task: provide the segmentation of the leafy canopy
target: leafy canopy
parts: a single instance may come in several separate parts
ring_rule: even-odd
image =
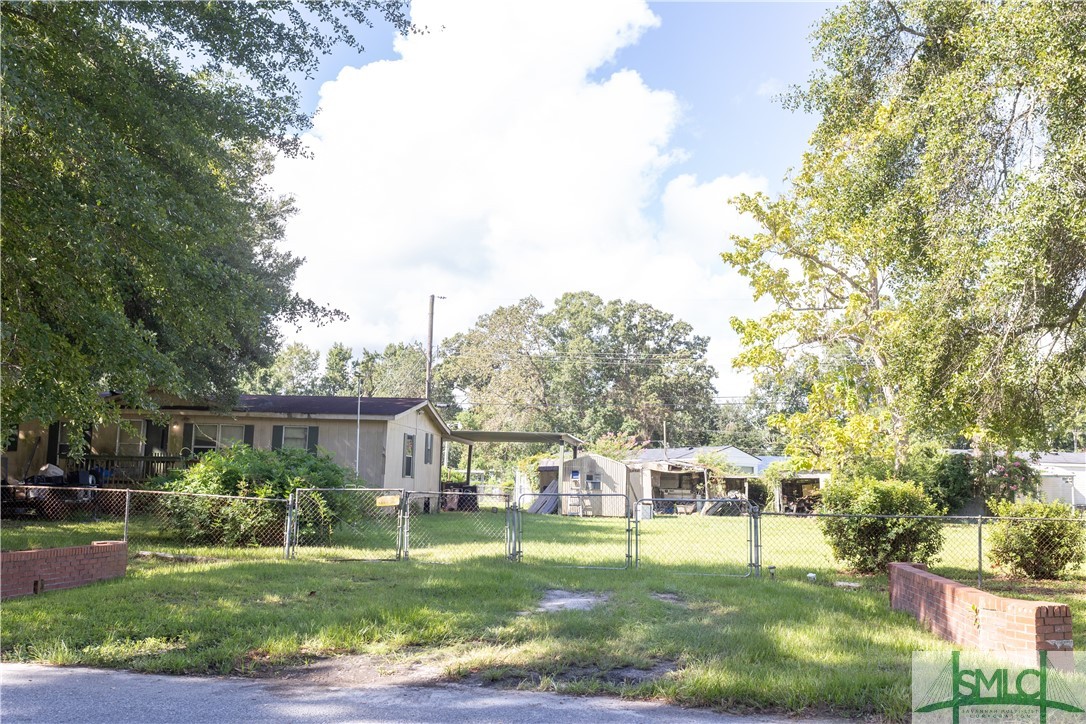
[[[402,2],[200,2],[3,3],[0,12],[4,40],[0,143],[5,164],[2,191],[2,328],[0,334],[3,424],[9,428],[24,420],[98,422],[118,419],[117,408],[100,392],[123,392],[127,403],[153,409],[150,390],[221,402],[230,399],[238,373],[255,363],[267,363],[278,342],[277,324],[334,318],[339,313],[296,295],[290,288],[300,260],[276,249],[291,203],[272,195],[263,183],[274,152],[296,153],[308,119],[299,109],[293,77],[312,74],[321,55],[338,42],[359,45],[350,28],[377,14],[405,32],[409,27]]]
[[[938,0],[870,1],[853,2],[830,12],[814,32],[815,56],[824,66],[788,103],[822,116],[790,190],[780,197],[742,196],[736,204],[762,223],[762,232],[736,241],[723,257],[750,280],[756,297],[771,297],[777,308],[760,320],[732,320],[745,346],[736,364],[774,375],[805,351],[825,358],[835,350],[846,349],[850,365],[829,370],[853,383],[854,396],[823,382],[823,420],[866,415],[860,436],[877,431],[893,439],[895,464],[901,465],[910,435],[951,437],[960,433],[1013,448],[1026,445],[1042,448],[1071,422],[1069,411],[1081,410],[1086,390],[1086,89],[1086,6],[1079,3],[979,3]],[[831,441],[843,431],[829,426],[824,432]]]

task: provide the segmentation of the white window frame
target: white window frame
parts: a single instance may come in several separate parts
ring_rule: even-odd
[[[416,435],[404,433],[402,469],[402,477],[407,478],[415,478],[415,467],[414,463]]]
[[[309,426],[301,425],[283,425],[283,437],[281,447],[285,449],[299,449],[308,451],[309,447]],[[303,436],[302,438],[303,444],[299,446],[292,444],[288,445],[288,430],[303,430]]]
[[[225,423],[193,423],[193,454],[199,454],[228,447],[238,442],[244,442],[245,424]],[[241,429],[241,438],[232,439],[224,445],[222,431],[223,427],[233,427]],[[202,435],[213,441],[215,446],[197,445],[197,438]]]
[[[585,489],[590,492],[602,492],[602,479],[600,473],[593,473],[585,475]]]

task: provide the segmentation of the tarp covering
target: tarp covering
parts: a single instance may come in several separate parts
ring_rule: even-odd
[[[537,498],[527,511],[532,514],[552,514],[556,512],[559,503],[558,490],[558,481],[553,481],[548,486]]]

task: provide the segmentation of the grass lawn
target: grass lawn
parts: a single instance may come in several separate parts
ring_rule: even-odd
[[[471,676],[508,685],[586,693],[606,692],[720,709],[877,715],[900,721],[908,715],[910,656],[914,650],[952,648],[924,631],[909,615],[889,611],[885,577],[862,577],[860,591],[834,589],[832,580],[850,577],[832,563],[816,528],[806,519],[763,521],[763,564],[777,566],[776,579],[689,575],[714,570],[742,574],[747,542],[744,519],[713,519],[708,528],[695,529],[691,518],[643,521],[640,539],[642,567],[625,570],[566,569],[552,564],[625,565],[626,527],[618,521],[538,517],[524,520],[524,563],[504,562],[504,512],[424,516],[411,520],[412,559],[398,562],[355,560],[348,547],[300,548],[297,560],[283,560],[278,549],[203,552],[230,558],[193,563],[134,560],[125,579],[4,602],[2,646],[3,659],[181,673],[247,673],[345,653],[440,654],[450,677]],[[1077,650],[1086,648],[1086,589],[1081,580],[1042,585],[993,580],[985,588],[1005,588],[1022,597],[1055,599],[1072,605]],[[591,611],[532,612],[549,589],[598,592],[609,598]],[[634,669],[658,671],[660,675],[638,682],[615,673]],[[950,558],[948,570],[969,573],[966,558]],[[819,575],[815,585],[806,581],[806,571]],[[345,531],[366,541],[366,530]],[[362,549],[365,556],[383,549]]]

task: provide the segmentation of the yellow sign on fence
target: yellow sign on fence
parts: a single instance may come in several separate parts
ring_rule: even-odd
[[[395,507],[399,505],[400,501],[400,496],[396,495],[385,495],[376,497],[376,507]]]

